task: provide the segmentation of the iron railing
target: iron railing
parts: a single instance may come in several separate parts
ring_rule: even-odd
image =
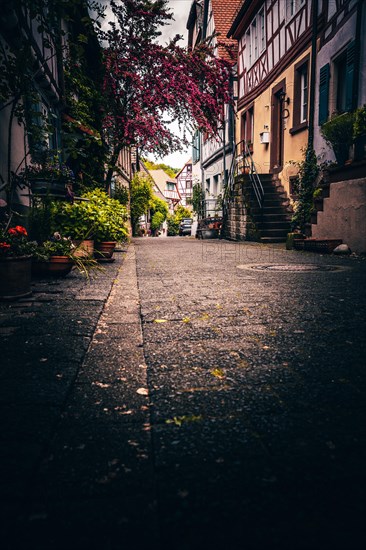
[[[259,206],[262,210],[264,197],[264,190],[258,173],[247,141],[243,140],[235,145],[235,155],[234,153],[228,176],[228,180],[225,191],[224,196],[225,203],[229,202],[232,197],[232,193],[236,177],[242,174],[248,174],[250,182],[253,189],[254,195]]]

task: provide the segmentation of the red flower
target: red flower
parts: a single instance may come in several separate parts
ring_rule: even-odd
[[[10,249],[11,247],[11,245],[7,243],[3,242],[0,242],[0,250],[5,250],[5,251]]]
[[[28,236],[27,230],[22,226],[19,225],[15,227],[15,229],[18,233],[19,234],[24,236]]]
[[[8,234],[12,236],[26,236],[28,235],[26,229],[22,226],[17,226],[13,228],[11,228],[8,230]]]

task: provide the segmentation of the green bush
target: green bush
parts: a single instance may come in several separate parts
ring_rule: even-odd
[[[154,231],[155,231],[160,228],[161,224],[164,222],[164,218],[165,219],[163,214],[159,212],[155,212],[152,217],[151,222],[151,230]]]
[[[68,203],[57,203],[55,207],[54,226],[55,230],[59,231],[63,234],[76,240],[93,239],[97,242],[110,241],[115,241],[119,242],[127,240],[128,236],[128,231],[126,223],[127,219],[127,210],[119,201],[112,199],[103,191],[98,189],[86,193],[81,197],[85,200],[72,204]]]
[[[346,112],[335,116],[321,126],[321,133],[325,140],[332,148],[338,164],[342,166],[349,157],[349,149],[353,142],[355,114],[350,112]]]

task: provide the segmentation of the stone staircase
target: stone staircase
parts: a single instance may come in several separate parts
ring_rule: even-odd
[[[260,242],[274,243],[277,242],[285,242],[287,235],[290,231],[290,223],[292,210],[290,206],[290,201],[284,189],[279,180],[273,180],[272,174],[259,174],[260,179],[264,190],[264,198],[262,210],[258,207],[250,182],[249,177],[245,176],[245,184],[250,206],[250,216],[259,234]]]

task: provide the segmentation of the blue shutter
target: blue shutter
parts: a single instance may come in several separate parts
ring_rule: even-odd
[[[329,89],[330,67],[329,63],[325,65],[320,69],[319,86],[319,125],[321,125],[328,120]]]
[[[350,111],[356,106],[356,102],[354,96],[355,91],[354,88],[354,81],[355,59],[355,41],[352,41],[347,48],[346,73],[346,93],[345,110]]]

